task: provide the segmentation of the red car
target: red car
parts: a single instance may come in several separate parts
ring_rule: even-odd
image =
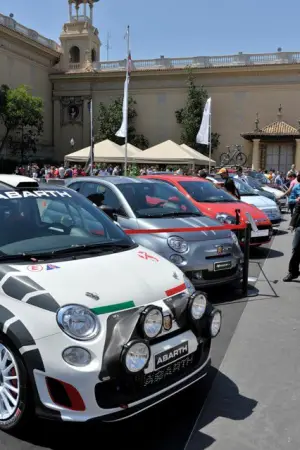
[[[272,225],[266,214],[254,206],[240,201],[221,188],[217,187],[209,181],[201,178],[189,176],[148,175],[139,178],[156,179],[169,184],[175,187],[188,198],[192,201],[197,208],[205,215],[218,220],[223,223],[232,224],[236,224],[236,209],[240,210],[240,224],[248,222],[247,212],[251,214],[258,228],[258,232],[252,231],[251,246],[259,246],[270,241],[272,236]],[[241,245],[243,242],[243,238],[241,238]]]

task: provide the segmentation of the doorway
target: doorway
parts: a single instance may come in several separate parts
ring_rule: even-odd
[[[276,143],[272,144],[268,144],[266,151],[266,169],[269,170],[273,169],[280,172],[287,173],[291,166],[294,162],[294,147],[293,143],[287,143],[279,144]]]

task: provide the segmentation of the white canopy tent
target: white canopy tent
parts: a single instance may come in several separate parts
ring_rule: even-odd
[[[195,155],[196,158],[196,156],[202,161],[200,164],[200,162],[197,164],[205,165],[209,165],[209,160],[211,164],[214,165],[217,163],[214,160],[193,149],[185,144],[181,144],[181,147],[186,150],[186,151],[192,155]]]
[[[135,146],[129,143],[127,145],[128,154],[130,150],[131,154],[138,153],[142,152],[142,150]],[[125,144],[120,147],[123,148],[125,153]]]
[[[203,161],[203,155],[195,151],[190,151],[190,148],[186,149],[181,146],[170,140],[166,141],[141,152],[135,156],[135,160],[137,163],[158,164],[175,164],[198,165],[204,165],[208,163]]]
[[[107,139],[103,141],[96,143],[94,147],[94,163],[100,163],[102,162],[107,163],[123,163],[125,156],[125,149],[117,144]],[[90,152],[90,146],[65,156],[65,160],[73,162],[84,163],[88,160]],[[137,153],[136,151],[128,147],[128,161],[131,161],[132,159]]]

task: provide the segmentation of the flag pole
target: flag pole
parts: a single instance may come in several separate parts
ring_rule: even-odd
[[[93,176],[94,156],[94,140],[93,121],[93,101],[91,97],[90,104],[90,176]]]
[[[209,175],[211,171],[211,165],[212,147],[212,108],[210,108],[209,123]]]
[[[125,99],[124,97],[125,107],[124,109],[125,113],[125,152],[124,171],[124,175],[127,176],[128,156],[128,100],[129,78],[129,69],[130,41],[130,28],[128,25],[127,30],[127,57],[126,76],[126,80],[127,88],[125,91]]]

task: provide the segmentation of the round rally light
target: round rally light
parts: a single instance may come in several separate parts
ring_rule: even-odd
[[[145,342],[141,341],[133,341],[126,345],[123,353],[122,360],[123,364],[128,372],[133,373],[137,373],[143,370],[147,365],[149,361],[150,357],[150,348]]]
[[[212,315],[211,318],[210,331],[211,335],[213,338],[217,336],[219,334],[221,327],[222,318],[221,313],[219,310],[215,310]]]
[[[161,310],[157,307],[149,307],[144,310],[142,314],[142,326],[143,332],[146,337],[150,339],[154,338],[159,335],[162,329],[163,325],[163,315]]]
[[[190,307],[190,311],[191,315],[194,320],[198,320],[202,318],[206,310],[207,304],[207,299],[205,295],[201,293],[202,294],[196,294],[192,297]]]

